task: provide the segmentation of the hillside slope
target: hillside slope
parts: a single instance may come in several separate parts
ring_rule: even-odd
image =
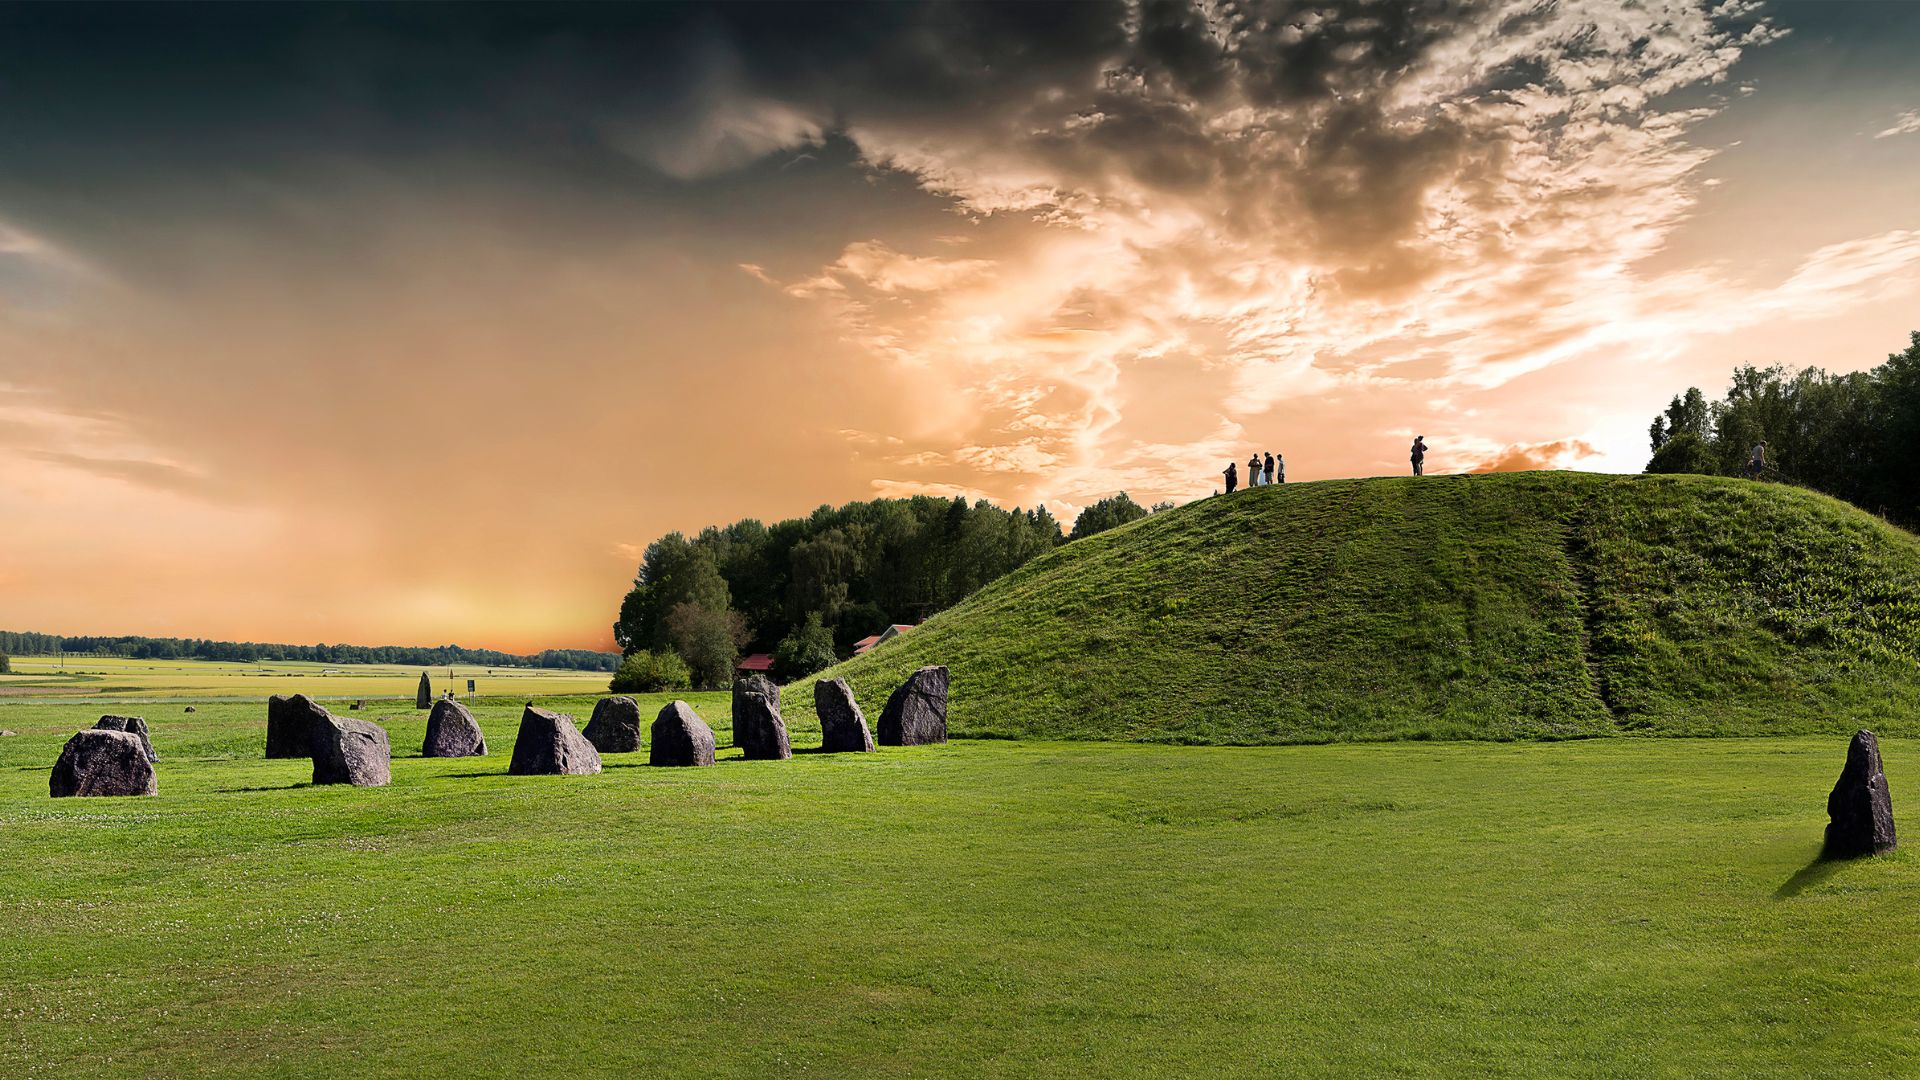
[[[1292,484],[1209,498],[1079,542],[1036,560],[910,633],[826,673],[846,677],[874,720],[891,688],[918,664],[945,663],[952,671],[951,731],[964,736],[1147,740],[1229,744],[1401,738],[1563,738],[1623,733],[1724,734],[1845,730],[1868,724],[1888,733],[1920,733],[1920,540],[1837,500],[1784,486],[1693,476],[1617,476],[1546,472],[1463,477],[1396,478]],[[811,681],[788,687],[783,707],[803,725],[811,721]]]

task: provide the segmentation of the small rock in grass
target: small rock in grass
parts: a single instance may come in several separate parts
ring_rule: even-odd
[[[316,785],[349,784],[356,786],[385,786],[391,782],[389,737],[386,729],[365,720],[336,717],[320,708],[320,715],[312,724],[310,730],[310,752],[313,762],[312,782]]]
[[[879,723],[878,743],[890,746],[910,746],[947,742],[948,669],[943,666],[927,666],[919,669],[895,691],[888,701]]]
[[[325,709],[302,693],[289,696],[274,695],[269,698],[265,758],[297,758],[310,756],[310,746],[313,728],[331,715]]]
[[[822,728],[822,750],[826,752],[874,752],[876,748],[872,734],[850,688],[843,678],[817,681],[814,687],[815,708]]]
[[[18,733],[10,730],[0,730],[0,737],[16,737]]]
[[[732,696],[733,743],[743,750],[745,758],[755,760],[786,760],[791,758],[790,740],[780,713],[778,687],[763,675],[755,674],[736,682]]]
[[[583,733],[585,738],[601,753],[629,753],[641,749],[641,714],[638,704],[633,698],[625,696],[611,696],[598,700]]]
[[[191,714],[197,712],[197,708],[193,706],[187,706],[184,710],[185,713]]]
[[[651,728],[649,765],[658,766],[710,766],[714,764],[716,741],[713,731],[685,702],[675,700],[661,710]]]
[[[549,711],[529,704],[525,707],[514,745],[508,772],[512,775],[587,775],[601,772],[602,764],[598,751],[581,733],[570,716]]]
[[[136,736],[142,744],[150,762],[158,762],[158,757],[152,746],[148,727],[144,718],[107,715],[100,718],[94,728],[101,730],[123,731]]]
[[[153,765],[139,739],[128,732],[97,728],[78,732],[69,739],[52,771],[49,783],[50,795],[55,798],[83,796],[133,796],[157,794],[157,783]]]
[[[1825,833],[1824,855],[1829,858],[1847,858],[1884,853],[1896,847],[1896,837],[1887,782],[1883,769],[1876,736],[1871,731],[1861,730],[1854,735],[1850,743],[1845,766],[1829,797],[1828,806],[1830,821]]]
[[[484,733],[467,707],[458,701],[445,699],[435,703],[429,716],[421,756],[449,758],[453,757],[486,756],[487,750]]]

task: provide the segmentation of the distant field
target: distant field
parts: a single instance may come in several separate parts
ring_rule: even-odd
[[[342,699],[413,698],[421,672],[427,670],[437,694],[451,688],[465,697],[467,679],[474,679],[479,696],[520,697],[604,692],[609,673],[464,665],[426,669],[396,665],[323,664],[303,662],[230,663],[187,660],[137,660],[108,657],[27,657],[12,658],[13,675],[0,675],[0,700],[61,700],[77,698],[207,700],[261,698],[274,694],[304,693],[317,698]]]

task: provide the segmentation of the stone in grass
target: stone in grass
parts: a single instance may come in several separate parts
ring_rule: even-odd
[[[484,733],[467,707],[458,701],[444,698],[434,704],[428,720],[421,753],[423,757],[449,758],[487,755],[487,748]]]
[[[598,751],[581,733],[570,716],[549,711],[529,704],[525,707],[514,745],[508,771],[512,775],[587,775],[601,772],[602,764]]]
[[[843,678],[817,681],[814,687],[815,709],[822,728],[822,751],[827,752],[872,752],[876,750],[875,742],[851,689]]]
[[[193,706],[188,706],[184,708],[184,713],[191,714],[197,712],[197,708]]]
[[[786,760],[792,757],[789,736],[780,713],[778,687],[764,675],[754,674],[735,683],[732,696],[733,743],[742,749],[745,758],[752,760]]]
[[[361,719],[339,718],[322,709],[310,729],[310,752],[313,762],[312,782],[316,785],[349,784],[356,786],[385,786],[391,782],[389,737],[386,730],[378,725]]]
[[[157,794],[157,783],[153,765],[139,739],[128,732],[97,728],[78,732],[67,741],[52,771],[49,783],[50,795],[55,798],[86,796],[136,796]]]
[[[152,746],[148,727],[144,718],[105,715],[96,723],[95,728],[101,730],[123,731],[136,736],[142,744],[150,762],[158,762],[158,757]]]
[[[268,718],[265,756],[270,759],[309,757],[312,731],[321,721],[330,717],[328,711],[302,693],[289,696],[273,695],[268,702]]]
[[[598,700],[583,733],[585,738],[601,753],[624,753],[637,752],[641,747],[641,714],[639,706],[633,698],[625,696],[611,696]]]
[[[710,766],[714,764],[716,741],[713,731],[685,702],[677,700],[662,708],[651,728],[649,764],[655,766]]]
[[[1896,838],[1889,794],[1876,737],[1871,731],[1861,730],[1854,735],[1849,746],[1846,764],[1828,799],[1829,822],[1825,834],[1824,856],[1828,858],[1847,858],[1884,853],[1895,848]]]
[[[943,666],[927,666],[919,669],[894,692],[883,711],[879,724],[878,741],[881,746],[911,746],[947,742],[948,669]]]

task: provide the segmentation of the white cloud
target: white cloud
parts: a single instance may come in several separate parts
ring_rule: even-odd
[[[1876,133],[1874,139],[1882,139],[1902,135],[1920,133],[1920,110],[1911,110],[1898,115],[1890,126]]]

